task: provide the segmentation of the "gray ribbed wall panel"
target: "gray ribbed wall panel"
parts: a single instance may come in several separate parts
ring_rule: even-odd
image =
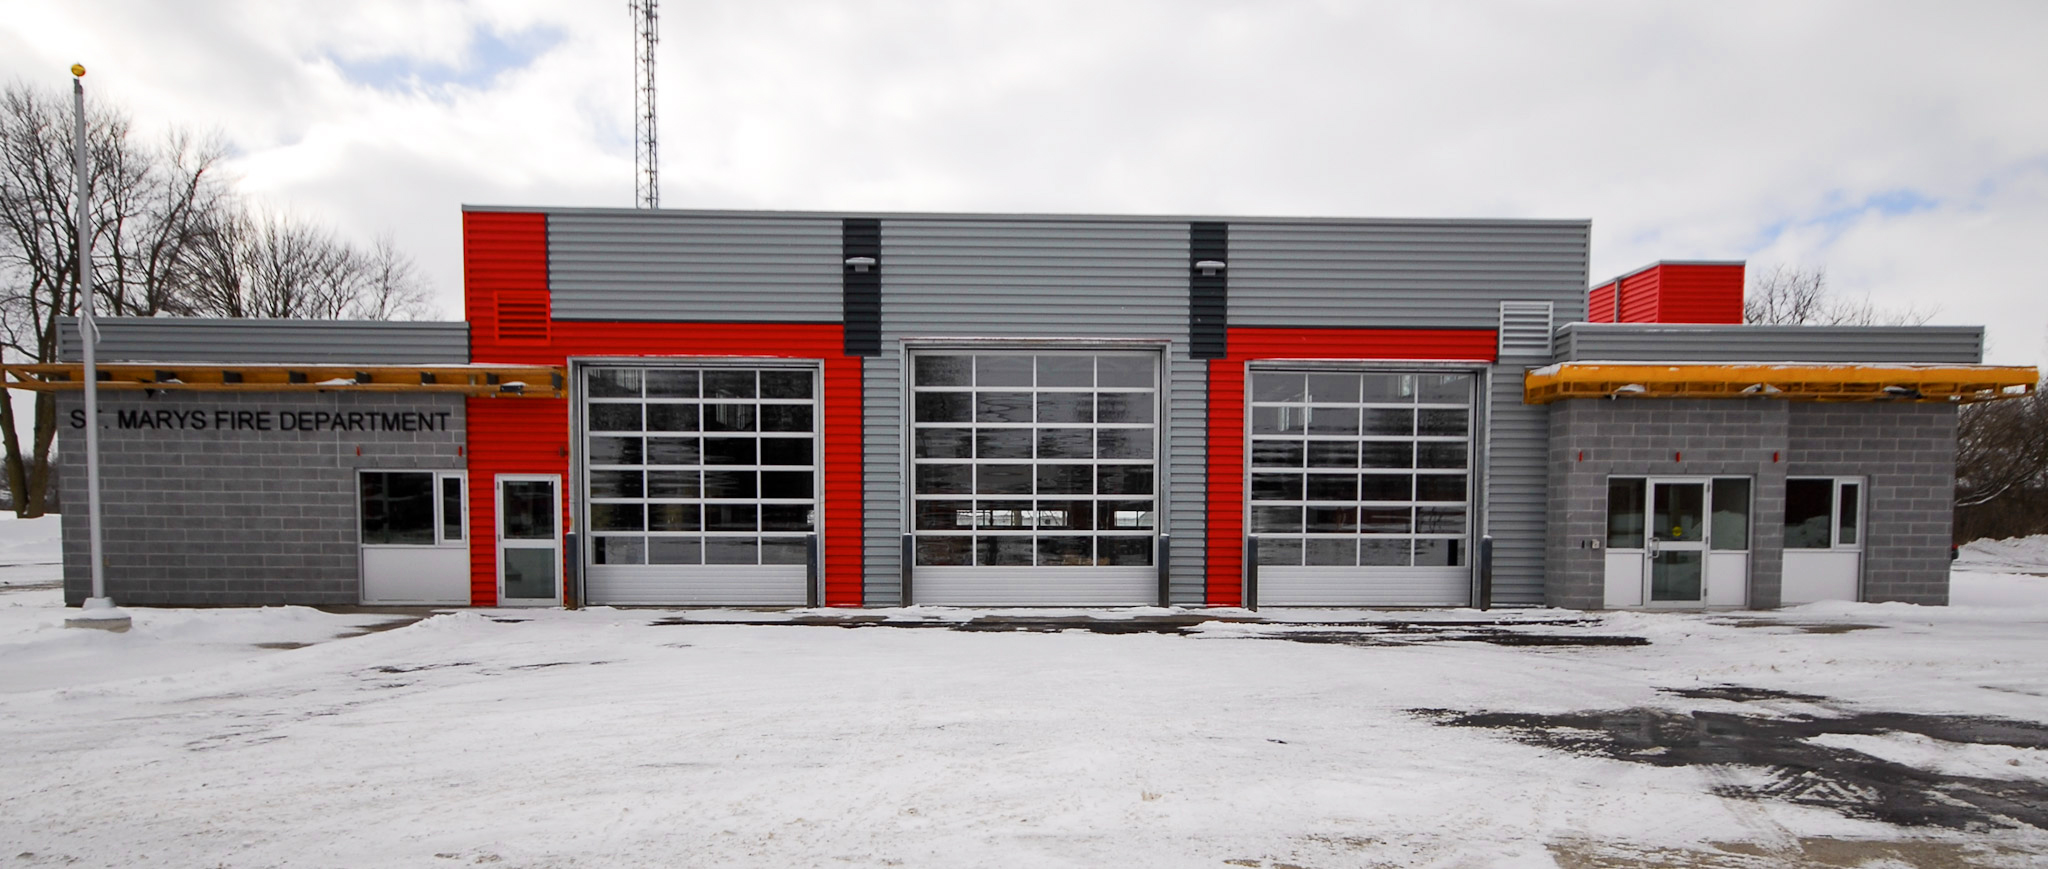
[[[95,358],[103,362],[324,363],[394,364],[463,364],[469,361],[468,324],[459,322],[422,322],[98,317],[101,338]],[[75,319],[60,321],[60,359],[77,362],[80,350]]]
[[[840,220],[766,215],[754,218],[640,211],[612,213],[550,213],[548,227],[550,284],[553,316],[560,319],[767,322],[840,322],[842,315],[842,237]]]
[[[1202,602],[1203,574],[1205,432],[1206,428],[1205,367],[1188,356],[1188,226],[1185,222],[1028,219],[883,219],[883,356],[866,360],[866,586],[869,605],[888,605],[900,599],[900,536],[903,532],[902,354],[905,341],[954,338],[1064,339],[1149,339],[1169,341],[1167,432],[1167,531],[1174,536],[1169,560],[1172,599],[1186,604]]]
[[[1230,321],[1232,326],[1321,326],[1359,328],[1498,328],[1499,301],[1551,301],[1557,322],[1584,319],[1590,225],[1585,221],[1370,220],[1344,223],[1236,222],[1230,223]]]
[[[1630,361],[1904,363],[1976,364],[1982,361],[1984,330],[1980,327],[1870,327],[1568,323],[1557,330],[1556,361]]]
[[[1493,368],[1489,384],[1488,454],[1486,460],[1488,532],[1494,539],[1493,603],[1500,605],[1540,605],[1544,600],[1549,421],[1547,407],[1522,402],[1524,369],[1544,364],[1540,358],[1504,361]]]
[[[864,550],[863,555],[863,598],[866,606],[896,606],[902,604],[900,540],[907,526],[904,517],[905,481],[903,451],[903,357],[900,344],[892,342],[888,333],[889,274],[885,272],[883,299],[884,338],[881,355],[863,359],[863,499]],[[883,229],[885,258],[889,228],[885,222]]]

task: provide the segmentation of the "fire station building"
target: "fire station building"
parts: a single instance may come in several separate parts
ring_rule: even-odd
[[[2026,393],[2035,370],[1983,365],[1980,328],[1742,326],[1742,263],[1665,262],[1592,284],[1587,221],[1313,219],[747,212],[469,207],[463,212],[465,321],[453,323],[102,319],[99,420],[84,419],[79,365],[9,366],[10,386],[58,392],[68,600],[87,595],[82,428],[101,427],[107,589],[120,605],[387,604],[478,606],[1503,606],[1763,608],[1827,599],[1945,603],[1957,405]]]

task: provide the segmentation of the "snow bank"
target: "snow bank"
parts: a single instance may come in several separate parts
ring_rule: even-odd
[[[1986,571],[2048,574],[2048,535],[2029,536],[1995,540],[1986,538],[1961,545],[1955,565],[1959,569]]]
[[[30,519],[18,519],[9,514],[0,513],[0,586],[45,584],[61,581],[61,538],[60,517],[51,515]]]

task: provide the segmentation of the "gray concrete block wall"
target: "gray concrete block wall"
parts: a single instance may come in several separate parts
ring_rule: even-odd
[[[1553,606],[1595,610],[1604,606],[1604,589],[1607,479],[1611,476],[1753,476],[1749,603],[1758,609],[1778,606],[1780,591],[1784,484],[1789,402],[1765,400],[1581,400],[1554,402],[1551,411],[1546,603]]]
[[[1948,602],[1957,412],[1954,406],[1937,404],[1801,404],[1793,406],[1789,423],[1788,473],[1794,476],[1865,476],[1862,596],[1868,602],[1899,601],[1942,606]]]
[[[357,470],[463,469],[465,462],[457,451],[466,441],[463,398],[451,395],[375,393],[144,393],[107,391],[101,394],[103,532],[108,590],[118,604],[161,605],[355,604],[359,599]],[[61,484],[65,598],[75,606],[89,594],[84,431],[70,426],[74,409],[82,415],[82,396],[69,392],[59,397]],[[347,412],[400,410],[448,414],[445,431],[283,431],[223,430],[212,426],[215,411]],[[117,415],[122,411],[205,412],[208,428],[122,429]]]

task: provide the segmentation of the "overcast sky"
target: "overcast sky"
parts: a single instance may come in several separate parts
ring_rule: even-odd
[[[1164,0],[845,2],[663,0],[659,60],[662,205],[677,208],[1083,212],[1237,215],[1591,218],[1595,281],[1661,259],[1730,259],[1824,267],[1837,291],[1886,305],[1936,309],[1934,323],[1987,324],[1990,362],[2040,364],[2048,353],[2048,2],[2026,2],[1334,2]],[[64,88],[71,62],[86,63],[91,97],[126,109],[146,135],[173,125],[221,131],[236,148],[231,168],[245,193],[363,239],[390,230],[434,283],[442,317],[460,316],[459,205],[632,205],[632,39],[624,0],[406,0],[399,2],[0,0],[0,78]]]

